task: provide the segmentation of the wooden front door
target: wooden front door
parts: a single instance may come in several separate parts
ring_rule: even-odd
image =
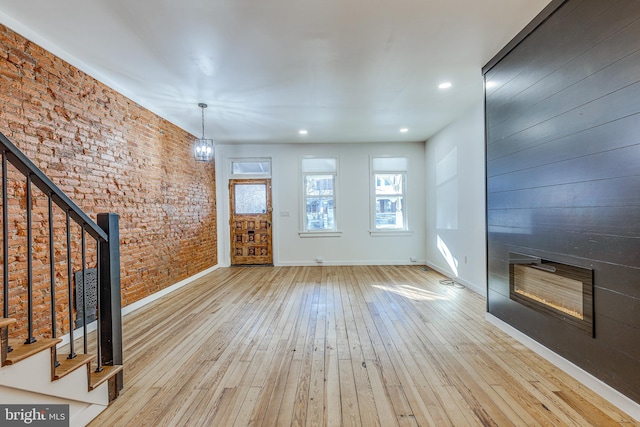
[[[272,247],[272,230],[271,226],[272,218],[271,185],[271,179],[234,179],[229,182],[230,199],[231,265],[269,265],[273,264]]]

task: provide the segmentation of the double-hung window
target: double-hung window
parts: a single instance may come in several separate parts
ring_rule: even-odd
[[[303,158],[301,162],[303,189],[303,232],[335,232],[337,228],[336,201],[337,195],[337,167],[338,159],[334,157],[328,158]]]
[[[371,178],[372,198],[371,215],[372,231],[408,231],[406,203],[406,188],[408,159],[404,157],[374,157],[371,161]]]

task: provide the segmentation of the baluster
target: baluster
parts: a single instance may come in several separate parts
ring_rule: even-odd
[[[100,249],[100,243],[99,239],[96,239],[96,261],[97,259],[96,272],[96,299],[97,297],[96,305],[96,309],[98,314],[97,323],[97,333],[96,337],[97,353],[97,366],[95,372],[100,372],[103,370],[102,365],[102,345],[101,341],[102,333],[101,320],[99,317],[101,301],[100,300],[100,292],[98,287],[100,283],[101,272],[100,263],[101,256]]]
[[[36,342],[36,340],[33,335],[33,270],[33,250],[32,221],[32,202],[31,179],[31,174],[26,174],[26,198],[27,208],[26,212],[27,218],[27,290],[28,298],[27,302],[28,316],[28,336],[24,344],[30,344]]]
[[[70,226],[70,220],[69,211],[66,211],[66,233],[67,255],[68,290],[68,302],[69,322],[70,328],[69,332],[70,338],[70,351],[68,359],[72,359],[76,357],[76,354],[74,350],[74,338],[73,315],[73,296],[72,273],[71,243]]]
[[[3,317],[8,318],[9,316],[9,281],[8,258],[9,254],[8,243],[8,209],[7,166],[7,161],[6,152],[3,152],[2,157],[2,199],[3,207],[2,212],[3,232]],[[7,353],[11,352],[13,349],[8,343],[8,328],[5,328],[5,335],[6,349]]]
[[[54,242],[53,205],[52,194],[49,194],[48,199],[49,236],[49,248],[50,270],[50,282],[51,308],[52,330],[51,334],[52,338],[56,338],[57,334],[56,330],[57,324],[56,308],[55,289],[55,259]],[[57,358],[57,346],[53,348],[54,366],[58,367],[60,364]]]
[[[87,310],[86,296],[87,298],[86,285],[86,253],[85,230],[85,224],[83,223],[81,227],[81,251],[82,273],[82,298],[82,307],[83,337],[83,342],[84,354],[88,354],[88,344],[87,318],[86,314]]]

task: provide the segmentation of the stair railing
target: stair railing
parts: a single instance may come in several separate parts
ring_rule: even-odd
[[[56,243],[54,239],[54,204],[64,213],[65,221],[66,242],[57,243],[66,245],[67,282],[69,325],[69,358],[77,357],[74,340],[73,312],[74,292],[72,280],[73,270],[71,225],[76,223],[81,229],[82,294],[84,309],[82,315],[84,353],[88,353],[86,274],[87,235],[95,241],[97,280],[97,321],[96,328],[97,372],[102,371],[104,365],[122,365],[122,339],[119,239],[118,216],[113,213],[97,214],[97,224],[85,213],[22,152],[0,131],[0,154],[2,158],[2,199],[3,317],[9,318],[13,315],[10,304],[9,227],[8,163],[23,175],[26,181],[26,253],[27,333],[25,344],[37,342],[34,332],[33,253],[32,186],[36,187],[47,197],[48,229],[49,290],[51,302],[51,338],[56,338],[58,328],[63,329],[64,320],[59,318],[57,311],[55,262],[56,254]],[[9,354],[12,350],[8,343],[8,328],[4,328],[6,350]],[[122,389],[122,372],[119,372],[117,382],[118,391]]]

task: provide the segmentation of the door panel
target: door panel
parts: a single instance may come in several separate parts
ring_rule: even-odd
[[[273,264],[272,247],[272,226],[271,183],[270,179],[237,179],[229,181],[230,199],[231,265],[269,265]]]

